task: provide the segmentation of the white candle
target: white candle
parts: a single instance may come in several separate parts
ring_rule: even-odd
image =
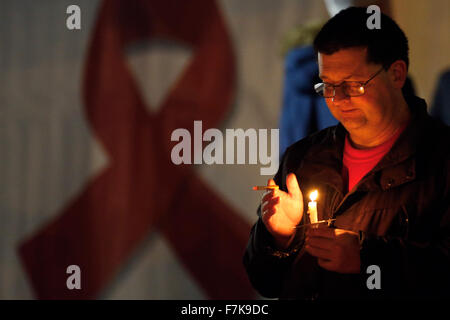
[[[317,204],[316,200],[318,196],[318,192],[319,191],[315,190],[314,191],[310,193],[310,200],[311,200],[308,204],[308,212],[310,220],[310,223],[314,223],[318,222],[317,208]]]

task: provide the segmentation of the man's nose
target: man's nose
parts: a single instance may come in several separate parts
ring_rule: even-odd
[[[335,94],[333,98],[333,102],[336,103],[337,103],[348,100],[349,98],[350,97],[345,94],[343,86],[333,88],[335,89]]]

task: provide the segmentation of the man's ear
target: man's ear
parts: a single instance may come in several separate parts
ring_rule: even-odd
[[[388,70],[389,76],[395,88],[401,89],[403,86],[406,80],[407,74],[407,67],[405,61],[401,60],[396,60],[398,61],[393,62]]]

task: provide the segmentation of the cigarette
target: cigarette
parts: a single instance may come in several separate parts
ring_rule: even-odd
[[[251,189],[256,190],[262,190],[279,189],[279,186],[277,185],[272,185],[268,186],[255,186]]]

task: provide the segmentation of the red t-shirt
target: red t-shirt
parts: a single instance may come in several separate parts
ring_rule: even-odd
[[[391,148],[399,136],[406,126],[403,126],[399,131],[388,140],[379,146],[367,149],[358,149],[353,147],[350,142],[347,134],[345,141],[343,156],[343,170],[342,174],[345,182],[347,180],[347,192],[349,192],[369,171],[375,167],[375,166]]]

